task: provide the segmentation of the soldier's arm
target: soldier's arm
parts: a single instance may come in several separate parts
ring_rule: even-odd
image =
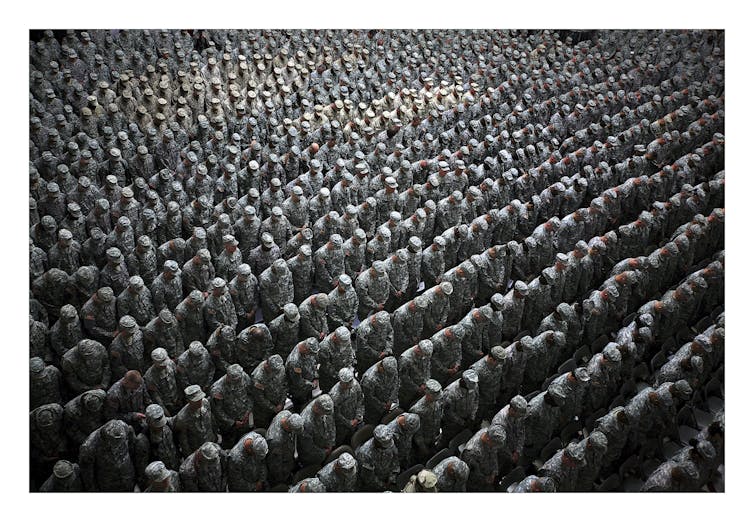
[[[218,395],[213,395],[212,401],[213,403],[213,417],[218,425],[224,429],[229,429],[233,427],[235,423],[236,419],[232,419],[224,410],[222,403],[222,398],[218,397]]]
[[[86,491],[94,492],[98,491],[98,488],[94,478],[95,455],[92,441],[88,440],[81,445],[79,456],[79,465],[83,484]]]

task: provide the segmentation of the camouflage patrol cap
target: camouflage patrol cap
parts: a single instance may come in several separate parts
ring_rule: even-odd
[[[378,274],[384,274],[386,271],[384,264],[382,261],[377,260],[372,263],[371,268],[375,270]]]
[[[574,442],[570,442],[563,451],[566,456],[576,461],[580,462],[585,459],[585,454],[583,446],[581,444]]]
[[[392,355],[384,358],[380,361],[383,368],[391,373],[395,373],[398,369],[397,359]]]
[[[270,234],[266,232],[262,234],[261,239],[263,245],[268,248],[272,248],[275,243],[273,238],[271,234]],[[274,207],[277,208],[279,207]]]
[[[126,425],[123,421],[117,420],[110,420],[102,427],[100,433],[106,437],[112,439],[124,439],[126,436]]]
[[[518,413],[526,412],[527,408],[527,402],[525,398],[520,395],[516,395],[509,401],[510,409]]]
[[[149,463],[145,469],[145,475],[149,482],[153,483],[160,482],[164,481],[170,477],[170,472],[162,461],[155,461],[150,463]]]
[[[670,390],[674,397],[677,397],[685,401],[689,400],[693,394],[693,390],[687,381],[682,379],[682,380],[677,381],[670,386]]]
[[[106,255],[109,261],[120,261],[124,258],[123,257],[120,250],[116,247],[112,247],[108,249],[107,248]]]
[[[301,433],[303,429],[304,424],[303,419],[300,414],[294,413],[287,416],[287,424],[291,432],[297,433]]]
[[[158,316],[161,322],[165,324],[173,324],[174,320],[174,317],[172,313],[167,309],[163,309],[159,312]]]
[[[326,309],[329,304],[329,298],[327,294],[323,293],[320,293],[313,296],[313,304],[321,309]]]
[[[73,474],[74,470],[73,464],[67,460],[58,460],[55,464],[53,468],[53,475],[58,479],[63,480],[69,477]]]
[[[603,453],[607,450],[608,446],[608,441],[606,435],[600,431],[596,430],[590,433],[588,437],[589,444],[595,449],[601,453]]]
[[[154,349],[151,353],[151,358],[154,364],[159,367],[166,367],[169,359],[168,352],[163,348],[158,348],[160,347]]]
[[[381,445],[386,445],[392,443],[393,439],[391,430],[384,424],[381,424],[374,428],[373,436],[376,442]]]
[[[111,302],[114,298],[114,294],[112,288],[108,287],[103,287],[99,289],[96,294],[99,300],[106,303]]]
[[[350,339],[350,331],[345,326],[341,326],[337,328],[336,328],[335,332],[336,338],[343,342],[349,339]]]
[[[529,288],[527,284],[522,281],[516,281],[514,285],[514,290],[520,294],[524,296],[528,295],[529,291]]]
[[[300,316],[298,308],[295,304],[291,303],[287,303],[283,308],[283,313],[287,319],[292,321],[297,320]]]
[[[120,318],[119,323],[119,327],[122,331],[133,332],[138,329],[138,325],[133,317],[129,315],[125,315]]]
[[[199,386],[194,384],[189,386],[184,389],[184,393],[188,402],[194,402],[202,400],[205,396],[205,394]],[[195,341],[197,343],[201,346],[201,342]],[[192,343],[193,348],[194,343]]]
[[[218,447],[215,443],[209,442],[205,442],[198,450],[202,458],[209,460],[215,460],[219,458],[220,454]]]
[[[332,399],[329,394],[323,394],[318,396],[315,400],[316,404],[322,413],[326,415],[331,415],[334,410],[334,404]]]
[[[226,373],[226,377],[232,381],[237,381],[241,379],[244,373],[243,368],[238,364],[233,364],[227,367]]]
[[[468,388],[475,388],[478,383],[478,375],[476,371],[472,369],[468,369],[463,372],[462,376],[462,380]]]
[[[504,427],[497,424],[491,424],[487,429],[487,435],[489,439],[493,444],[497,445],[501,445],[505,443],[506,439],[506,432]]]
[[[147,423],[150,427],[154,427],[159,428],[165,426],[167,423],[167,419],[165,416],[163,408],[157,404],[150,404],[146,409],[145,413],[146,417]]]
[[[225,288],[226,284],[226,282],[223,278],[217,277],[212,280],[211,285],[213,289],[221,289]]]
[[[349,453],[343,453],[338,457],[337,462],[337,468],[348,471],[356,470],[357,462],[353,455]]]
[[[220,334],[223,340],[231,341],[236,338],[235,331],[233,327],[228,325],[224,325],[220,330]]]
[[[364,230],[360,228],[357,228],[354,232],[354,237],[360,241],[362,242],[366,240],[366,234]]]
[[[44,370],[46,366],[43,360],[39,357],[34,357],[30,359],[30,371],[34,373],[39,373]]]
[[[590,381],[590,377],[588,372],[587,372],[586,368],[582,367],[580,367],[573,371],[573,374],[577,380],[583,383],[586,383]]]
[[[340,382],[345,383],[351,383],[354,379],[354,374],[351,368],[345,367],[347,368],[341,368],[338,373],[338,378]]]
[[[142,278],[137,275],[135,275],[129,278],[129,286],[134,288],[136,289],[140,289],[144,286],[144,282]]]
[[[418,345],[417,345],[421,352],[425,357],[430,357],[433,353],[433,343],[429,340],[426,339],[419,341]]]

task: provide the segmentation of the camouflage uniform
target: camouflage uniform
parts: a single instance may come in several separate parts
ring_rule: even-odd
[[[478,377],[475,371],[466,369],[460,378],[448,385],[443,391],[441,399],[443,406],[442,433],[443,441],[449,441],[455,436],[472,423],[476,416],[479,402]]]
[[[392,409],[393,405],[398,402],[399,382],[398,367],[396,359],[392,356],[388,356],[373,365],[364,372],[360,382],[365,402],[365,422],[375,424]]]
[[[300,415],[284,409],[274,417],[267,430],[266,437],[269,450],[266,460],[268,471],[268,477],[271,484],[286,483],[296,466],[294,455],[296,437],[301,435],[303,431],[303,421]]]
[[[179,470],[183,492],[225,492],[227,487],[228,459],[227,453],[216,444],[212,442],[206,442],[198,449],[186,457]]]
[[[317,357],[319,346],[317,339],[310,337],[296,345],[291,351],[286,360],[285,365],[291,397],[295,405],[302,405],[308,401],[317,384],[316,381],[318,376],[317,369]]]
[[[132,428],[120,420],[111,420],[102,427],[94,432],[82,443],[79,453],[79,465],[81,466],[82,480],[85,491],[114,491],[133,492],[136,478],[133,461],[134,451],[134,433]]]
[[[284,363],[281,357],[275,354],[258,364],[251,374],[251,384],[252,408],[256,426],[268,426],[272,418],[284,407],[287,395],[287,384]]]
[[[380,425],[375,428],[373,437],[357,449],[356,456],[359,466],[359,491],[385,491],[390,489],[394,484],[400,469],[398,451],[393,440],[392,433],[387,426]]]
[[[333,402],[329,395],[323,393],[306,406],[302,412],[301,416],[303,420],[303,433],[298,437],[297,446],[299,458],[302,464],[306,465],[321,464],[332,450],[335,444],[335,427],[333,417]]]
[[[242,437],[238,442],[228,453],[227,469],[228,477],[228,491],[262,491],[267,483],[267,468],[264,460],[268,452],[267,442],[263,436],[254,432],[250,432]]]
[[[501,426],[493,424],[486,428],[480,429],[466,444],[460,456],[463,461],[469,466],[469,474],[467,486],[471,491],[488,491],[492,490],[499,472],[498,461],[498,451],[506,443],[506,432]]]

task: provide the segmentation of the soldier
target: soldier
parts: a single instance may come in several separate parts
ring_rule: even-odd
[[[592,431],[589,435],[579,443],[583,448],[585,459],[585,465],[580,469],[576,483],[575,489],[578,491],[591,491],[602,467],[603,459],[608,447],[608,441],[606,436],[600,431]]]
[[[403,350],[410,346],[412,346],[420,341],[424,322],[424,312],[427,308],[428,302],[424,296],[420,295],[398,308],[392,315],[392,321],[395,338],[395,348],[398,350]]]
[[[393,438],[398,452],[399,461],[401,466],[406,468],[415,462],[412,448],[414,436],[420,430],[420,418],[417,414],[411,413],[402,413],[386,425],[393,434]]]
[[[540,469],[540,473],[544,476],[551,478],[555,484],[556,491],[561,492],[575,491],[577,482],[579,477],[586,465],[586,457],[583,445],[572,441],[566,448],[560,450],[553,455]]]
[[[215,369],[215,380],[221,378],[227,371],[228,367],[238,361],[237,350],[237,340],[235,332],[233,328],[229,326],[221,325],[211,334],[207,344],[207,349],[212,357],[213,365]]]
[[[308,298],[299,306],[300,320],[300,336],[305,338],[309,337],[313,337],[321,342],[329,332],[327,324],[327,320],[326,313],[329,302],[327,294],[319,293]]]
[[[81,446],[79,453],[79,464],[81,468],[82,481],[86,491],[133,492],[136,481],[133,459],[134,455],[134,430],[124,422],[119,420],[111,420],[92,433]]]
[[[34,357],[30,359],[30,407],[33,409],[46,404],[54,403],[63,404],[61,394],[62,375],[60,371],[57,367],[50,365],[45,365],[44,361],[38,357]]]
[[[181,492],[180,476],[178,471],[169,470],[162,461],[156,461],[150,463],[145,469],[144,473],[147,485],[143,492],[167,493],[170,492]]]
[[[549,477],[541,477],[530,475],[525,478],[512,488],[512,492],[517,493],[540,492],[556,492],[556,485],[553,479]]]
[[[116,302],[112,289],[106,286],[98,289],[94,295],[84,304],[81,310],[82,321],[85,333],[93,339],[106,344],[110,343],[116,334],[117,328]]]
[[[184,350],[183,340],[175,317],[169,310],[164,309],[159,312],[158,316],[148,323],[144,329],[144,345],[147,350],[151,350],[158,347],[162,347],[166,349],[171,359],[177,358]]]
[[[317,356],[319,349],[319,343],[315,337],[309,337],[294,346],[287,358],[285,364],[291,398],[295,406],[299,407],[306,403],[311,397],[312,392],[317,386]]]
[[[184,389],[184,395],[187,403],[173,419],[173,428],[181,455],[188,456],[206,442],[214,442],[216,438],[213,423],[213,417],[209,401],[205,398],[205,394],[197,384],[191,384]]]
[[[171,416],[178,412],[183,405],[176,377],[176,364],[168,356],[167,351],[162,348],[157,348],[151,352],[152,365],[144,375],[144,380],[151,398],[154,402],[162,407],[166,415]]]
[[[620,382],[621,358],[621,353],[615,343],[609,343],[600,353],[595,354],[590,360],[586,367],[589,377],[589,392],[585,398],[587,409],[594,411],[606,405],[610,397],[612,397],[619,387]]]
[[[288,491],[290,493],[322,493],[326,492],[326,488],[320,481],[317,477],[313,477],[309,478],[306,478],[293,485]]]
[[[274,354],[258,364],[251,374],[251,381],[252,409],[256,426],[268,426],[273,417],[282,410],[285,404],[287,395],[287,383],[283,359],[279,355]]]
[[[211,290],[211,282],[215,276],[215,269],[212,263],[210,251],[205,248],[200,248],[193,257],[184,264],[181,274],[181,279],[184,294],[189,293],[195,289],[205,294]]]
[[[456,324],[439,331],[432,336],[431,341],[433,345],[433,353],[431,361],[431,377],[441,383],[446,383],[455,376],[461,367],[462,349],[462,341],[466,334],[466,330],[460,324]]]
[[[281,259],[279,259],[263,272],[259,278],[260,288],[260,297],[264,321],[269,322],[279,315],[286,304],[292,302],[294,298],[294,289],[292,275],[285,262]]]
[[[338,277],[345,272],[345,261],[342,237],[338,234],[332,234],[327,242],[314,253],[315,286],[323,292],[329,292],[337,285]]]
[[[476,371],[479,379],[479,408],[477,414],[477,420],[489,418],[495,411],[502,381],[503,374],[505,370],[504,362],[506,357],[506,351],[500,346],[493,346],[489,353],[470,366]]]
[[[239,265],[236,270],[235,276],[228,285],[229,292],[232,299],[238,320],[238,328],[244,329],[250,325],[255,319],[257,309],[259,305],[259,292],[257,279],[252,273],[249,265],[244,263]]]
[[[47,477],[53,467],[53,463],[66,453],[66,441],[63,423],[63,407],[59,404],[53,403],[43,405],[33,410],[29,414],[30,429],[31,475],[34,480],[41,482]]]
[[[214,380],[215,368],[209,353],[200,341],[192,341],[188,349],[184,352],[175,360],[176,364],[176,382],[179,389],[183,389],[192,384],[199,385],[202,390],[208,390]]]
[[[398,451],[394,443],[391,430],[386,425],[379,425],[375,428],[373,437],[356,450],[356,456],[359,466],[359,491],[386,491],[394,487],[397,476],[400,470]]]
[[[174,310],[180,302],[183,296],[181,273],[178,263],[172,260],[164,261],[163,272],[154,279],[151,288],[153,302],[155,310],[159,311],[163,309]]]
[[[39,492],[79,492],[83,491],[83,487],[80,466],[76,463],[72,463],[67,460],[58,460],[55,464],[51,475],[39,488]]]
[[[414,401],[422,396],[425,390],[426,382],[430,379],[431,365],[431,359],[433,352],[433,345],[431,341],[427,340],[422,340],[416,345],[404,351],[400,356],[398,363],[399,374],[400,378],[399,397],[401,406],[407,409]]]
[[[266,458],[268,473],[268,479],[271,484],[288,483],[290,477],[296,466],[294,455],[296,438],[303,433],[303,420],[300,415],[283,409],[273,419],[268,428],[265,436],[269,450]]]
[[[206,299],[203,306],[205,325],[208,331],[212,331],[221,325],[227,325],[235,329],[237,325],[238,320],[232,299],[227,289],[225,280],[219,277],[215,277],[211,283],[211,293]]]
[[[350,336],[350,332],[346,327],[340,326],[331,334],[320,342],[318,358],[319,364],[319,370],[320,388],[324,390],[328,390],[334,386],[338,381],[338,372],[343,368],[349,368],[353,369],[356,363],[355,354],[351,344]]]
[[[338,278],[338,285],[328,295],[328,306],[326,315],[329,331],[335,331],[338,327],[343,326],[350,328],[353,323],[357,313],[358,307],[358,298],[355,290],[352,285],[352,279],[346,274],[341,274]]]
[[[136,431],[140,432],[145,426],[145,409],[152,401],[140,372],[130,369],[123,377],[112,385],[108,391],[105,406],[105,416],[109,419],[121,420],[133,426]]]
[[[442,436],[444,441],[449,441],[472,423],[475,418],[479,403],[478,376],[474,370],[465,370],[460,379],[453,382],[444,389],[441,398],[443,405]]]
[[[318,472],[316,477],[321,482],[328,492],[353,492],[357,490],[358,475],[357,472],[357,460],[349,453],[343,453],[335,460],[326,465]]]
[[[138,324],[145,326],[156,314],[152,302],[152,297],[150,291],[145,287],[143,279],[139,275],[130,277],[128,287],[118,296],[117,303],[117,308],[118,316],[121,317],[128,315],[132,316]]]
[[[106,350],[102,344],[96,341],[88,339],[83,339],[77,345],[66,352],[61,361],[61,368],[66,384],[71,391],[76,394],[95,389],[106,390],[109,385],[111,377],[109,358]]]
[[[108,420],[105,416],[105,408],[106,392],[101,389],[87,391],[75,397],[65,404],[64,411],[64,417],[65,431],[68,438],[72,443],[78,446],[96,429],[103,425]]]
[[[175,317],[184,343],[190,343],[194,341],[204,342],[207,337],[206,330],[204,325],[203,308],[204,298],[201,291],[197,290],[192,290],[187,298],[180,302],[175,311]]]
[[[125,264],[121,250],[115,247],[110,247],[106,252],[107,262],[100,274],[100,284],[104,286],[108,286],[112,288],[115,294],[119,294],[127,287],[129,280],[129,274]]]
[[[72,233],[68,230],[63,228],[58,231],[58,241],[49,250],[47,256],[47,266],[51,268],[57,268],[62,270],[71,275],[81,266],[81,246],[78,241],[74,241]]]
[[[365,231],[358,227],[354,232],[352,237],[345,241],[343,245],[344,263],[344,267],[346,274],[350,276],[352,280],[356,279],[361,272],[365,263],[366,255],[366,241],[367,237]]]
[[[228,366],[226,374],[217,380],[210,389],[211,407],[214,423],[222,437],[223,445],[229,446],[235,443],[242,433],[246,433],[254,424],[252,412],[251,379],[237,363]]]
[[[374,364],[365,371],[360,382],[365,401],[365,422],[375,424],[385,415],[390,412],[398,401],[399,384],[398,365],[394,356],[386,356]]]
[[[242,437],[238,442],[228,453],[227,471],[228,475],[228,491],[239,492],[263,491],[267,482],[267,468],[265,462],[265,458],[268,452],[267,442],[263,436],[254,432],[250,432]]]
[[[358,318],[363,321],[370,313],[382,311],[389,295],[389,289],[390,283],[383,263],[379,261],[375,261],[369,270],[366,270],[359,275],[356,282],[356,290],[359,302]]]
[[[112,343],[111,343],[109,352],[111,373],[113,381],[120,379],[129,370],[138,370],[140,373],[146,369],[144,346],[142,333],[133,317],[126,315],[119,320],[119,331]]]
[[[470,472],[468,464],[454,455],[443,460],[434,467],[433,472],[437,479],[436,487],[439,492],[465,492],[467,482]]]
[[[354,379],[354,374],[352,368],[342,368],[338,373],[338,382],[330,389],[329,394],[333,401],[333,416],[336,432],[336,444],[341,444],[347,441],[349,436],[363,423],[364,415],[364,396],[359,382]]]
[[[498,454],[498,459],[501,475],[507,474],[513,467],[517,465],[522,454],[526,437],[525,426],[525,418],[527,410],[527,404],[525,399],[521,396],[517,395],[510,400],[509,404],[504,407],[492,418],[491,423],[499,425],[506,431],[506,440]]]
[[[561,408],[565,402],[566,398],[561,387],[550,384],[545,392],[541,392],[529,401],[524,423],[526,436],[525,449],[532,448],[537,451],[549,441],[552,434],[560,424]]]
[[[499,471],[498,462],[498,452],[506,442],[506,433],[503,427],[492,423],[489,427],[480,429],[466,444],[460,458],[469,466],[469,475],[467,485],[472,491],[492,491]]]
[[[284,306],[281,314],[269,323],[269,330],[271,334],[273,342],[272,352],[277,354],[286,359],[292,347],[296,344],[299,338],[300,314],[297,306],[293,303],[289,303]]]
[[[128,254],[127,261],[127,267],[129,274],[139,275],[147,285],[151,286],[154,280],[157,276],[157,260],[156,253],[151,240],[148,235],[141,235],[136,242],[136,248]]]
[[[303,431],[298,439],[297,446],[299,458],[303,465],[321,464],[330,453],[335,445],[335,427],[333,417],[333,400],[328,394],[322,394],[309,403],[303,410],[301,416],[303,420]]]
[[[436,236],[431,245],[424,249],[422,254],[421,275],[424,282],[425,288],[429,288],[440,283],[442,276],[445,271],[444,251],[446,244],[445,239],[440,236]]]
[[[287,260],[287,264],[293,278],[294,292],[294,303],[300,303],[312,293],[314,268],[311,249],[310,245],[302,245],[295,256]]]
[[[200,448],[187,456],[180,466],[179,471],[183,492],[225,492],[227,487],[228,461],[227,453],[217,444],[212,442],[205,442]]]

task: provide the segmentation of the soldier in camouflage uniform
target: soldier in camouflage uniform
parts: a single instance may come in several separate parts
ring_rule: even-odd
[[[431,377],[442,384],[447,382],[454,377],[461,367],[462,351],[462,343],[467,331],[459,324],[455,324],[439,331],[430,338],[433,345],[433,353],[431,361]]]
[[[286,359],[292,347],[298,342],[300,326],[300,314],[297,306],[292,303],[288,303],[283,308],[282,313],[269,323],[269,330],[271,334],[273,342],[272,352],[277,354]]]
[[[436,487],[439,492],[466,492],[466,485],[470,472],[469,466],[464,461],[457,457],[452,456],[443,460],[433,468],[433,472],[437,478],[437,482]]]
[[[227,469],[228,477],[228,491],[239,492],[263,491],[267,482],[267,468],[265,462],[265,458],[268,453],[268,447],[267,442],[263,436],[254,432],[250,432],[242,437],[238,442],[228,453]]]
[[[269,451],[266,459],[268,472],[268,479],[271,484],[288,483],[291,475],[296,466],[294,455],[296,438],[303,433],[303,420],[300,415],[284,409],[275,416],[269,426],[265,437],[267,442]]]
[[[239,265],[236,270],[235,275],[228,285],[228,289],[232,299],[238,320],[238,328],[243,329],[254,323],[257,309],[259,305],[259,291],[257,279],[252,273],[249,265],[244,263]]]
[[[303,431],[297,442],[297,447],[299,459],[303,465],[321,464],[332,450],[335,444],[335,427],[333,417],[333,400],[328,394],[322,394],[308,404],[303,410],[301,416],[303,420]]]
[[[346,274],[341,274],[338,279],[338,286],[328,294],[328,306],[326,315],[329,331],[335,331],[338,327],[343,326],[350,328],[356,316],[358,309],[358,298],[355,290],[352,285],[352,279]]]
[[[365,422],[376,425],[382,417],[388,413],[398,401],[399,379],[397,360],[392,356],[387,356],[374,364],[364,372],[360,382],[365,402]]]
[[[498,453],[506,441],[506,432],[502,426],[493,424],[488,427],[480,429],[466,444],[460,456],[463,461],[469,466],[469,474],[467,486],[471,491],[490,491],[494,489],[496,477],[499,473],[498,460]]]
[[[201,447],[186,457],[180,466],[179,471],[183,492],[225,492],[227,487],[227,454],[218,444],[211,442],[205,442]]]
[[[205,325],[208,331],[212,331],[221,325],[226,325],[235,329],[237,325],[238,320],[231,296],[228,291],[225,280],[219,277],[212,280],[211,287],[211,293],[206,299],[203,306]]]
[[[329,292],[337,285],[338,277],[345,272],[345,259],[343,247],[343,240],[340,234],[332,234],[327,242],[315,252],[314,257],[315,285],[321,292]]]
[[[330,389],[329,394],[333,401],[333,416],[336,432],[336,444],[341,444],[348,441],[348,437],[363,423],[364,415],[364,396],[358,381],[354,379],[354,371],[350,368],[342,368],[338,373],[338,382]]]
[[[137,240],[135,249],[127,255],[127,267],[129,274],[140,275],[146,285],[150,286],[158,274],[156,251],[150,238],[145,235],[141,235]]]
[[[82,481],[86,491],[121,492],[133,492],[136,481],[136,475],[133,461],[135,436],[132,428],[122,421],[118,420],[111,420],[94,432],[82,443],[79,453],[79,464],[81,468]]]
[[[106,394],[105,390],[99,389],[84,392],[75,397],[65,404],[64,409],[64,419],[65,431],[68,438],[74,445],[78,446],[96,429],[103,425],[107,420],[105,416],[105,406]]]
[[[65,460],[60,460],[55,463],[51,476],[39,487],[39,492],[79,492],[83,491],[83,487],[80,468],[78,464]]]
[[[146,419],[147,429],[135,438],[134,463],[140,488],[145,489],[149,483],[146,471],[150,462],[158,460],[162,462],[171,469],[179,468],[180,462],[171,427],[171,420],[166,417],[162,408],[155,403],[146,408]]]
[[[162,348],[157,348],[151,352],[152,366],[144,373],[144,380],[151,398],[153,402],[160,405],[163,409],[166,415],[171,416],[178,412],[183,405],[183,402],[176,377],[176,365],[174,361],[169,358],[166,350]]]
[[[155,348],[162,347],[166,349],[171,359],[177,358],[184,350],[184,343],[175,317],[167,308],[159,312],[158,316],[148,323],[144,329],[144,344],[146,349],[150,351]]]
[[[319,376],[320,386],[322,390],[328,390],[334,386],[338,381],[338,372],[343,368],[349,368],[353,369],[356,363],[355,353],[351,344],[351,339],[350,332],[345,326],[340,326],[332,333],[321,341],[319,347],[318,359],[319,365]]]
[[[427,299],[423,295],[419,295],[393,312],[392,319],[396,351],[400,350],[404,350],[408,347],[414,345],[420,341],[424,323],[424,316],[428,303]]]
[[[142,373],[146,368],[146,357],[142,333],[133,317],[125,315],[119,320],[119,329],[118,333],[110,346],[109,352],[111,373],[113,381],[119,379],[129,370],[137,370]]]
[[[394,487],[395,481],[400,470],[398,451],[394,443],[391,430],[386,426],[380,425],[375,428],[373,437],[357,449],[356,456],[359,466],[359,491],[385,491]]]
[[[204,342],[208,338],[204,324],[203,309],[204,298],[202,294],[199,290],[192,290],[188,297],[183,300],[176,308],[175,313],[175,317],[178,323],[180,333],[184,343],[190,343],[194,341]]]
[[[116,302],[112,289],[106,286],[100,288],[83,306],[81,310],[82,322],[85,334],[91,338],[108,345],[116,334],[117,326]]]
[[[172,260],[169,260],[164,262],[163,272],[155,278],[152,284],[151,289],[154,307],[157,312],[165,308],[169,310],[174,310],[183,298],[183,292],[181,274],[178,263]]]
[[[358,318],[363,321],[370,313],[382,311],[389,296],[389,292],[390,282],[383,263],[375,260],[370,269],[364,271],[358,277],[355,285],[359,303]]]
[[[260,288],[260,297],[264,321],[268,323],[280,314],[285,304],[293,302],[294,296],[294,288],[292,275],[284,260],[278,260],[273,263],[271,267],[264,271],[259,278]]]
[[[319,343],[316,338],[310,337],[305,340],[297,344],[291,351],[286,360],[285,364],[291,398],[295,406],[300,406],[306,403],[311,397],[311,393],[317,386],[317,356],[319,349]]]
[[[423,395],[426,381],[430,379],[431,361],[433,350],[432,342],[428,340],[422,340],[416,345],[404,351],[400,356],[398,360],[398,365],[400,380],[399,395],[400,403],[403,408],[407,408],[417,399]]]
[[[128,287],[117,297],[117,312],[119,317],[129,315],[133,317],[140,326],[145,326],[156,314],[153,306],[151,293],[144,284],[144,282],[140,276],[132,276],[129,280]]]
[[[420,418],[417,414],[411,413],[402,413],[386,425],[391,432],[398,452],[399,462],[402,468],[407,468],[415,462],[413,451],[413,441],[415,434],[420,430]]]
[[[251,374],[252,411],[254,415],[255,424],[261,427],[268,426],[272,418],[283,409],[287,395],[287,383],[283,358],[275,354],[258,364]]]
[[[209,353],[200,341],[193,341],[189,344],[189,348],[176,359],[176,380],[178,387],[182,390],[192,384],[199,385],[200,389],[208,391],[210,386],[214,382],[215,366]]]
[[[300,336],[305,338],[310,337],[315,337],[318,341],[322,341],[329,332],[327,324],[326,312],[329,302],[327,294],[319,293],[308,298],[299,306],[300,320]]]
[[[313,283],[314,264],[312,258],[311,246],[307,245],[302,245],[295,256],[287,260],[286,262],[292,275],[294,288],[294,303],[300,303],[312,293]]]
[[[108,353],[102,344],[96,341],[88,339],[83,339],[77,345],[66,352],[61,361],[61,368],[64,378],[69,390],[76,394],[95,389],[108,390],[111,376]]]
[[[358,464],[354,456],[349,453],[343,453],[335,460],[326,465],[319,471],[316,476],[328,492],[352,492],[357,491],[358,479],[357,468]]]
[[[206,248],[202,248],[197,251],[195,255],[184,264],[181,274],[181,278],[184,294],[192,291],[197,290],[203,293],[210,291],[211,283],[215,276],[215,269],[213,265],[210,252]]]
[[[179,492],[182,490],[178,471],[168,469],[162,461],[155,461],[146,466],[144,473],[145,480],[148,485],[144,490],[144,492],[166,493],[171,492]]]
[[[184,389],[184,396],[187,403],[173,419],[173,430],[175,434],[181,456],[188,456],[206,442],[214,442],[216,438],[212,412],[210,402],[205,398],[205,394],[198,385],[193,384]]]

